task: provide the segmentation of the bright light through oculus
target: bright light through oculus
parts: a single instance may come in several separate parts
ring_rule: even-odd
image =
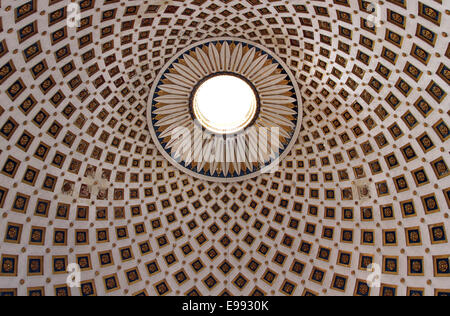
[[[223,134],[235,133],[243,129],[250,124],[255,115],[257,107],[257,102],[255,94],[252,88],[243,80],[237,77],[229,75],[219,75],[205,81],[197,90],[194,96],[193,105],[193,109],[195,116],[203,126],[213,132]]]

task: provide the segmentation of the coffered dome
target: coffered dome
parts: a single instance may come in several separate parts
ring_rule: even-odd
[[[450,293],[450,248],[448,243],[450,196],[449,168],[449,71],[450,47],[448,33],[450,27],[448,2],[439,0],[387,0],[375,5],[363,0],[319,0],[303,1],[251,0],[192,0],[154,1],[80,0],[80,27],[71,27],[73,13],[62,0],[22,1],[2,0],[0,18],[0,295],[223,295],[438,295]],[[168,112],[151,113],[153,104],[174,99],[166,97],[177,82],[159,82],[168,64],[174,66],[181,54],[200,45],[218,55],[223,46],[238,47],[240,41],[247,51],[252,44],[270,55],[266,59],[289,75],[283,84],[290,89],[279,93],[294,104],[284,111],[287,127],[283,156],[274,172],[255,174],[230,183],[197,175],[225,175],[225,166],[196,167],[188,172],[175,165],[162,150],[168,140],[159,138],[154,128]],[[70,288],[66,283],[68,267],[72,262],[81,266],[81,288]],[[368,287],[369,264],[380,265],[381,287]],[[235,176],[257,170],[242,166]]]

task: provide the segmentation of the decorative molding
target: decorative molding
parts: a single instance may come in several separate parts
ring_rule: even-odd
[[[207,181],[226,182],[242,181],[275,169],[283,158],[287,155],[296,141],[300,130],[303,110],[299,89],[294,76],[281,59],[259,44],[250,41],[232,38],[211,38],[189,46],[179,52],[162,68],[155,81],[150,92],[147,115],[153,140],[162,155],[179,169],[188,174]],[[251,126],[224,139],[221,135],[212,135],[207,129],[196,128],[195,115],[192,109],[192,98],[198,86],[211,77],[222,74],[232,74],[247,81],[254,90],[258,100],[258,110]],[[276,142],[271,141],[267,144],[261,135],[270,135],[268,139],[273,139],[271,131],[274,127],[279,133]],[[203,140],[201,150],[196,150],[195,140],[199,137]],[[243,152],[247,156],[243,159],[237,156]],[[183,134],[178,131],[180,126],[184,128]],[[250,161],[250,157],[258,157]]]

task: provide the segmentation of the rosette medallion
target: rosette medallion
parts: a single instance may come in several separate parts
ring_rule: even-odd
[[[259,44],[232,38],[217,38],[198,42],[178,52],[162,69],[155,79],[149,97],[147,113],[149,128],[154,142],[163,156],[179,169],[195,177],[210,181],[224,182],[241,181],[276,169],[280,161],[290,150],[297,139],[300,130],[302,117],[302,106],[300,92],[294,77],[282,60]]]

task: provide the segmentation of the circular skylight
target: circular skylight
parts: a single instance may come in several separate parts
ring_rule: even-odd
[[[269,52],[259,44],[227,37],[223,38],[209,39],[195,43],[178,52],[161,70],[155,79],[150,92],[147,116],[153,141],[164,157],[180,170],[203,180],[222,182],[232,182],[245,180],[262,173],[268,173],[276,169],[295,143],[301,128],[302,108],[299,87],[295,82],[295,77],[281,59]]]
[[[244,80],[232,75],[217,75],[203,82],[195,92],[193,102],[193,110],[195,117],[201,124],[205,128],[215,133],[224,134],[235,133],[243,129],[251,123],[255,115],[257,108],[257,101],[256,96],[251,86]]]

